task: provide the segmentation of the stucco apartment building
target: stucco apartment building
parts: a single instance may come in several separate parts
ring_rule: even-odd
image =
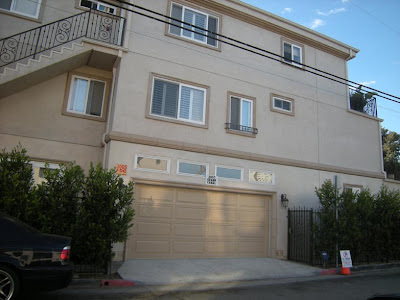
[[[135,181],[135,223],[127,244],[116,246],[117,260],[136,258],[260,257],[286,258],[287,253],[287,209],[281,199],[288,198],[288,206],[318,207],[315,191],[325,180],[337,177],[340,188],[360,189],[368,187],[375,193],[383,183],[398,188],[398,184],[385,178],[382,164],[380,118],[350,109],[347,86],[307,72],[303,64],[347,79],[347,61],[354,58],[359,50],[299,25],[236,0],[133,0],[129,2],[141,7],[111,1],[107,4],[93,0],[7,0],[0,4],[1,71],[0,80],[0,147],[10,149],[20,142],[32,159],[36,178],[40,179],[40,170],[47,161],[55,168],[59,162],[75,161],[87,169],[91,161],[116,170],[126,181]],[[273,53],[277,56],[216,36],[215,32]],[[226,41],[274,58],[270,59],[223,42]],[[29,55],[40,50],[34,59]],[[151,15],[153,19],[136,13]],[[182,24],[179,20],[195,25]]]

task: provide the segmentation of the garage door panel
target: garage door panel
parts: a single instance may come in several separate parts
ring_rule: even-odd
[[[240,241],[238,244],[238,251],[241,253],[247,253],[251,254],[260,253],[260,254],[265,253],[265,244],[264,242],[252,241]]]
[[[185,237],[183,236],[190,237],[196,236],[199,237],[203,237],[205,233],[205,225],[198,225],[192,224],[194,225],[188,224],[176,224],[174,225],[175,231],[175,236],[180,236]]]
[[[239,214],[239,219],[241,222],[245,222],[256,223],[264,224],[265,218],[265,212],[263,211],[240,211]]]
[[[139,222],[135,224],[137,230],[137,234],[154,235],[165,235],[169,236],[171,233],[171,225],[168,223],[155,223]]]
[[[256,208],[265,208],[266,204],[265,198],[263,198],[259,196],[240,196],[239,202],[239,206],[241,207]]]
[[[237,219],[237,212],[236,210],[228,209],[220,209],[210,208],[209,211],[208,220],[214,222],[235,222]]]
[[[141,253],[142,254],[146,253],[151,254],[158,253],[158,254],[162,253],[169,254],[170,250],[170,242],[168,241],[159,241],[155,240],[149,241],[140,241],[140,240],[135,242],[135,249],[137,253]]]
[[[175,241],[173,246],[174,252],[179,253],[204,253],[205,249],[205,244],[204,242],[194,241],[193,242],[189,241]]]
[[[135,199],[136,199],[141,202],[163,201],[172,202],[174,198],[174,189],[170,188],[160,187],[144,187],[140,189],[139,190],[137,194],[135,189]]]
[[[140,205],[139,208],[139,217],[147,217],[160,218],[164,218],[171,219],[172,215],[172,206],[158,206],[144,205]]]
[[[181,219],[200,220],[205,220],[207,212],[206,208],[191,207],[187,207],[177,206],[176,205],[175,214],[176,219]]]
[[[136,198],[134,206],[136,213],[133,230],[128,242],[128,258],[180,258],[213,257],[260,257],[267,256],[268,234],[268,210],[270,197],[265,196],[244,194],[228,192],[193,189],[163,187],[137,184],[135,188]]]
[[[234,241],[211,241],[207,243],[207,252],[210,253],[216,253],[220,254],[229,253],[235,253],[237,250],[237,243]]]
[[[240,225],[238,228],[238,233],[240,237],[257,237],[264,238],[265,234],[265,226],[252,226]]]
[[[189,202],[199,204],[203,204],[205,205],[207,201],[207,195],[204,191],[190,190],[179,189],[177,192],[177,202]]]
[[[237,204],[238,199],[238,195],[237,195],[230,193],[223,193],[209,192],[208,195],[208,202],[210,206],[236,206]]]
[[[232,237],[236,236],[236,226],[234,225],[229,225],[213,224],[209,224],[208,227],[208,236],[211,237],[219,237],[223,238],[228,237]]]

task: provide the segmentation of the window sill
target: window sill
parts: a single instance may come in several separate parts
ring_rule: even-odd
[[[258,130],[257,128],[249,127],[244,127],[249,129],[249,131],[237,129],[233,129],[232,126],[237,126],[230,123],[225,123],[225,128],[227,133],[233,134],[250,137],[255,138],[258,132]],[[241,127],[240,124],[239,126]]]
[[[8,10],[2,9],[0,9],[0,13],[5,14],[16,17],[27,20],[32,21],[38,23],[42,23],[42,21],[40,19],[40,15],[39,13],[39,17],[34,17],[28,16],[14,12]]]
[[[167,118],[165,117],[148,114],[147,113],[146,118],[155,120],[167,122],[172,123],[189,126],[206,129],[208,129],[208,125],[206,124],[200,124],[182,121],[177,119]]]
[[[303,70],[305,70],[305,66],[296,64],[296,63],[291,62],[287,62],[282,59],[281,63],[282,61],[282,65],[283,64],[290,66],[297,69],[305,71]]]
[[[101,122],[105,122],[105,117],[100,117],[94,116],[83,114],[76,113],[65,111],[62,114],[66,116],[75,117],[85,119]]]

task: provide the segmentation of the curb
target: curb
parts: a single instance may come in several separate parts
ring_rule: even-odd
[[[358,266],[354,266],[350,268],[349,268],[351,272],[360,272],[370,270],[382,270],[396,268],[400,268],[400,263],[389,263],[387,264],[368,265]],[[334,268],[330,269],[326,269],[322,270],[321,271],[319,275],[330,275],[341,274],[341,268]]]

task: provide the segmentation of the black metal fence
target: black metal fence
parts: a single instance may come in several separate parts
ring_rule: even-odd
[[[317,241],[315,232],[320,223],[319,214],[319,210],[308,209],[303,208],[288,209],[288,260],[296,261],[313,265],[336,266],[336,256],[333,255],[324,259],[322,252],[328,249],[318,249]],[[351,252],[353,264],[358,264],[378,262],[379,263],[393,261],[398,261],[400,258],[400,253],[394,253],[390,256],[388,256],[383,253],[360,253],[355,249],[344,249],[347,250],[355,250]],[[336,241],[332,241],[332,245],[335,245]],[[339,252],[338,254],[338,260],[340,264]]]
[[[241,131],[249,133],[256,134],[258,133],[258,129],[256,128],[246,126],[238,125],[240,124],[229,123],[225,123],[225,129],[229,129],[234,130]]]
[[[293,261],[302,262],[310,264],[314,264],[314,250],[313,243],[314,239],[313,234],[313,224],[314,224],[316,215],[312,209],[298,208],[299,209],[288,209],[288,259]]]
[[[73,41],[85,37],[98,41],[119,46],[122,45],[122,40],[125,23],[125,19],[114,15],[99,11],[91,10],[60,20],[8,37],[0,40],[0,67],[2,67],[26,58],[34,58],[38,54],[45,51]]]

